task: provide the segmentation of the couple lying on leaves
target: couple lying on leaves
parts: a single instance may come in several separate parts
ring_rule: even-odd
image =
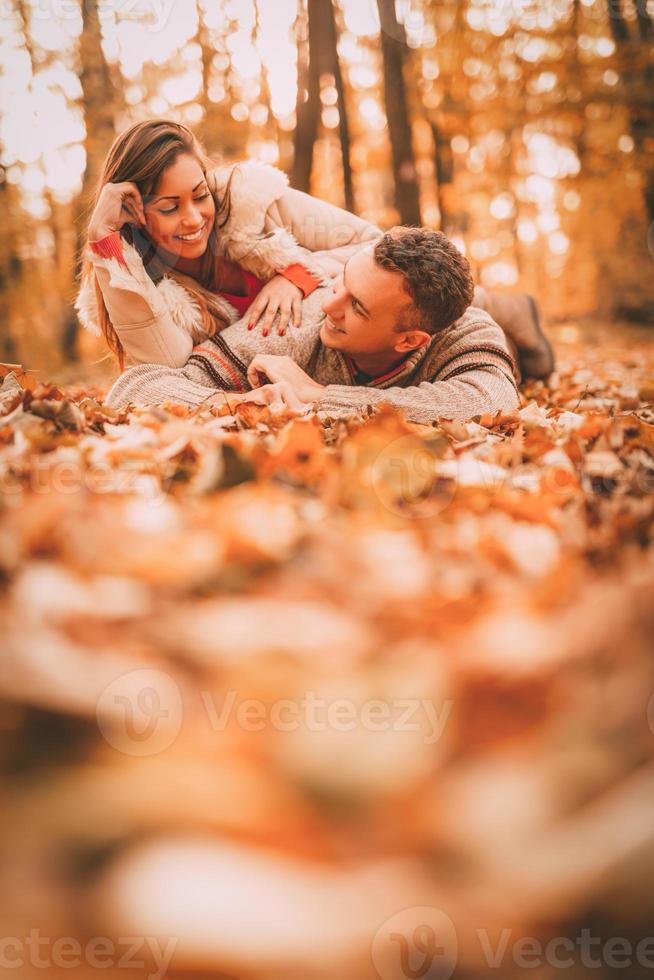
[[[90,223],[84,274],[76,305],[83,325],[104,335],[123,368],[126,353],[134,364],[117,379],[106,399],[114,407],[175,402],[193,406],[205,403],[245,400],[301,412],[311,405],[322,415],[339,418],[385,402],[398,408],[411,420],[428,423],[439,417],[466,418],[516,408],[519,376],[546,377],[553,368],[552,349],[541,331],[535,302],[528,296],[501,296],[473,286],[468,261],[444,235],[422,228],[399,227],[386,232],[347,212],[289,188],[282,172],[254,161],[214,169],[189,129],[172,122],[157,120],[137,124],[117,138],[107,157]]]

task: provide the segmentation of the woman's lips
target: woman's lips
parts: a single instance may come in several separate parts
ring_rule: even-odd
[[[325,317],[325,323],[328,330],[333,333],[341,334],[345,334],[345,331],[335,326],[329,317]]]
[[[200,240],[204,232],[206,226],[205,222],[199,229],[194,232],[174,236],[176,240],[184,242],[191,243]]]

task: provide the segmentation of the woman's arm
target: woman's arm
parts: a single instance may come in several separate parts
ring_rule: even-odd
[[[92,265],[92,274],[83,285],[75,303],[83,325],[91,326],[98,321],[93,276],[97,279],[110,320],[128,357],[136,363],[157,363],[175,367],[184,365],[192,350],[194,342],[204,336],[192,305],[178,283],[168,283],[168,300],[180,299],[187,313],[186,317],[174,317],[170,307],[147,274],[137,251],[121,239],[118,231],[96,242],[90,242],[88,252]]]
[[[305,252],[312,268],[319,267],[327,278],[332,278],[340,273],[344,264],[364,243],[374,241],[383,234],[378,227],[344,210],[305,193],[288,188],[270,206],[266,213],[264,230],[269,232],[281,227],[288,228]]]

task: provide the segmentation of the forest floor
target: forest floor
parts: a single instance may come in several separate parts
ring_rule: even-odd
[[[475,929],[516,928],[519,935],[573,935],[592,903],[594,921],[626,922],[617,935],[633,935],[654,895],[641,858],[654,844],[649,802],[654,784],[654,663],[654,333],[635,328],[583,328],[569,322],[553,329],[559,369],[549,382],[525,385],[522,408],[508,415],[419,427],[390,410],[346,423],[272,416],[259,406],[190,411],[175,406],[119,412],[102,408],[98,389],[37,384],[27,375],[8,374],[0,391],[0,629],[5,650],[0,667],[0,692],[5,708],[0,770],[8,801],[0,821],[9,846],[0,881],[11,881],[20,860],[32,863],[12,925],[43,923],[79,936],[81,907],[98,935],[159,935],[176,922],[180,968],[227,969],[233,977],[271,977],[269,962],[297,963],[298,978],[385,976],[384,929],[412,930],[424,905],[444,910],[459,935],[459,964],[472,975],[484,967]],[[252,908],[271,881],[285,881],[280,918],[300,916],[303,929],[264,925],[257,944],[202,912],[206,905]],[[71,892],[68,904],[43,899],[64,881]],[[308,714],[307,691],[322,707],[321,721]],[[158,723],[142,739],[154,704]],[[333,895],[350,896],[347,916]],[[420,909],[396,923],[397,910]],[[283,701],[293,722],[275,713]],[[182,865],[197,860],[195,879]],[[28,778],[47,767],[48,779]]]

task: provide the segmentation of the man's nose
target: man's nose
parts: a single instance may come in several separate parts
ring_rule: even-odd
[[[323,312],[331,317],[341,315],[344,307],[345,290],[337,285],[332,287],[332,294],[324,300],[321,307]]]

